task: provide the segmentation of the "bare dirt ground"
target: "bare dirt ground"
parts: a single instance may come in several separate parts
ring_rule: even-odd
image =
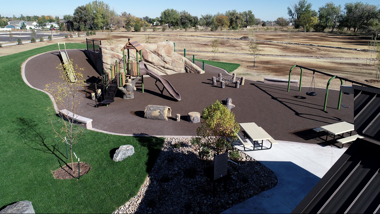
[[[353,50],[346,50],[313,46],[307,46],[291,44],[285,44],[259,41],[259,58],[256,59],[257,68],[252,68],[253,62],[253,56],[249,56],[249,41],[245,40],[228,39],[231,38],[239,38],[250,35],[248,29],[237,31],[216,31],[218,32],[202,31],[168,30],[164,32],[160,30],[154,32],[151,28],[144,32],[131,32],[121,31],[113,32],[111,41],[107,40],[107,32],[98,32],[97,35],[86,37],[90,39],[101,39],[103,44],[122,44],[127,42],[129,37],[142,43],[148,42],[153,43],[169,40],[175,43],[175,48],[178,53],[183,54],[183,49],[186,49],[187,57],[194,55],[198,59],[205,59],[242,64],[235,72],[240,75],[253,80],[263,81],[264,77],[279,78],[287,79],[291,67],[296,64],[300,65],[368,84],[380,87],[380,83],[369,81],[376,78],[375,55],[373,52],[368,52]],[[257,29],[254,34],[257,40],[267,40],[281,42],[311,44],[358,49],[370,49],[369,44],[371,37],[340,34],[295,32],[291,29],[280,29],[277,31],[271,30],[265,32],[264,28]],[[66,39],[55,40],[52,42],[46,42],[16,46],[11,46],[0,48],[0,56],[11,54],[58,42],[74,42],[85,43],[85,36]],[[329,77],[320,74],[316,74],[316,87],[325,88]],[[302,86],[310,86],[312,75],[312,71],[304,71],[302,82]],[[220,45],[216,54],[212,53],[212,41],[218,38]],[[292,79],[299,79],[300,72],[298,68],[292,72]],[[338,89],[340,81],[332,81],[330,88],[334,89]],[[218,37],[216,38],[206,38],[208,37]],[[347,82],[346,85],[352,85]]]

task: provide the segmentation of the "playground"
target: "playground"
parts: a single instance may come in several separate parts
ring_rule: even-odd
[[[189,59],[179,58],[184,62],[186,72],[169,75],[153,74],[155,67],[144,61],[134,64],[129,62],[129,55],[138,61],[145,56],[144,48],[138,49],[136,43],[121,43],[125,48],[130,47],[138,52],[128,54],[128,65],[125,58],[115,63],[114,66],[99,72],[99,66],[90,56],[86,46],[82,44],[67,44],[67,49],[48,46],[21,53],[0,58],[5,72],[6,81],[3,90],[7,98],[17,95],[13,102],[1,104],[8,113],[3,115],[8,126],[0,126],[1,133],[7,133],[6,151],[12,151],[3,155],[4,159],[13,157],[13,151],[21,151],[27,160],[17,160],[1,170],[19,168],[28,162],[27,174],[34,174],[33,178],[42,177],[47,185],[40,188],[38,182],[29,185],[31,189],[40,191],[7,198],[4,205],[17,201],[33,198],[38,210],[61,212],[79,212],[85,210],[89,212],[112,212],[136,194],[147,175],[151,172],[163,144],[163,137],[173,136],[182,137],[194,136],[200,124],[195,122],[188,116],[190,112],[202,113],[203,109],[218,100],[226,105],[230,104],[227,99],[232,100],[232,110],[238,123],[254,122],[281,143],[285,144],[289,141],[300,142],[297,146],[304,144],[310,146],[329,148],[340,150],[335,140],[325,140],[324,134],[315,132],[314,128],[343,121],[353,124],[353,94],[343,94],[338,90],[331,89],[325,97],[326,87],[331,77],[299,65],[293,68],[295,64],[285,67],[287,75],[280,84],[271,84],[264,82],[264,78],[257,80],[248,78],[244,81],[238,71],[237,78],[220,68],[201,63],[205,57],[195,57],[197,70],[205,71],[196,73],[187,63],[192,63],[192,54],[187,53]],[[56,146],[46,109],[53,105],[45,94],[33,89],[44,90],[49,83],[61,81],[57,67],[61,63],[67,63],[70,58],[74,64],[83,69],[82,73],[86,81],[85,87],[80,91],[84,99],[80,104],[78,114],[82,117],[91,119],[92,123],[85,132],[85,136],[74,150],[91,166],[90,173],[69,184],[52,179],[50,172],[62,166],[62,161],[56,162],[57,157],[64,157],[63,149]],[[115,164],[110,157],[112,151],[124,144],[134,145],[137,154],[121,164]],[[146,119],[147,105],[165,106],[165,111],[171,110],[163,120]],[[12,145],[19,137],[13,130],[30,134],[32,143]],[[61,198],[70,197],[76,206],[61,205]],[[287,82],[291,70],[291,80],[302,80],[302,88]],[[25,180],[19,184],[32,183],[30,179],[9,171],[13,178],[21,177]],[[52,201],[45,199],[37,199],[32,195],[42,195],[41,191],[47,193]],[[75,73],[68,69],[66,74],[72,82],[76,82]],[[126,64],[134,74],[122,74]],[[21,66],[23,62],[21,73],[24,79],[14,77]],[[331,80],[331,84],[340,85],[339,76]],[[52,124],[61,118],[53,117]],[[11,179],[5,185],[12,186]],[[32,89],[22,83],[23,79]],[[110,93],[112,99],[105,99]],[[75,195],[80,195],[80,199],[76,200]],[[309,96],[311,91],[317,96]],[[15,191],[23,187],[13,187]],[[160,55],[160,59],[169,60]],[[6,194],[11,195],[12,188]],[[318,87],[321,83],[325,88]],[[318,82],[317,87],[312,82]],[[101,94],[96,90],[101,88]],[[60,194],[60,199],[54,196]],[[140,78],[139,84],[135,83]]]
[[[232,109],[238,123],[256,121],[276,139],[300,142],[321,143],[322,139],[310,137],[304,138],[308,133],[312,133],[312,128],[341,121],[353,122],[353,108],[336,109],[340,91],[330,90],[328,99],[327,111],[323,111],[325,89],[315,88],[319,96],[310,97],[305,94],[308,86],[303,91],[299,92],[297,87],[291,87],[288,93],[286,85],[265,84],[261,82],[246,80],[244,85],[237,88],[228,85],[223,89],[218,85],[212,86],[212,77],[219,74],[228,75],[224,70],[205,64],[205,74],[195,74],[187,73],[164,76],[181,95],[181,101],[176,101],[165,89],[162,94],[155,84],[155,78],[144,77],[144,94],[142,88],[138,86],[133,99],[125,100],[121,92],[117,92],[113,103],[107,106],[95,107],[96,103],[91,98],[92,90],[84,89],[82,94],[87,98],[80,104],[81,116],[93,119],[93,128],[109,132],[120,134],[165,136],[171,135],[194,136],[198,125],[188,121],[187,116],[189,112],[200,112],[217,100],[225,102],[227,98],[232,98],[233,104],[237,106]],[[60,62],[59,53],[53,51],[36,57],[27,62],[25,69],[26,78],[32,86],[43,90],[48,83],[60,81],[56,67]],[[99,75],[89,61],[83,50],[68,50],[68,54],[79,67],[83,67],[85,76],[88,84],[96,80]],[[144,110],[147,105],[156,105],[169,106],[172,110],[172,116],[165,120],[147,120],[144,116]],[[343,103],[347,106],[353,106],[353,95],[343,95]],[[177,122],[175,117],[176,113],[181,115],[181,121]],[[202,68],[201,62],[196,63]],[[41,63],[45,64],[42,68]]]

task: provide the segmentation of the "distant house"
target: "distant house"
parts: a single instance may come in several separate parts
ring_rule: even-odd
[[[60,23],[64,23],[66,27],[66,30],[69,31],[73,30],[74,23],[72,21],[68,20],[60,20]]]
[[[21,20],[22,21],[18,20],[15,20],[17,21],[12,21],[8,22],[8,25],[4,27],[6,28],[17,29],[22,29],[23,24],[25,24],[26,28],[24,29],[35,29],[37,25],[37,22],[33,21],[28,21],[28,22]]]

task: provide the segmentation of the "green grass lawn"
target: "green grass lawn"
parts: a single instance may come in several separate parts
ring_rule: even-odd
[[[241,64],[234,63],[220,62],[216,61],[204,60],[199,59],[195,59],[195,60],[200,62],[204,61],[205,63],[206,64],[221,68],[225,70],[229,73],[230,73],[237,69],[240,65]]]
[[[85,130],[82,138],[72,148],[82,161],[90,164],[91,170],[79,180],[75,179],[67,180],[57,180],[53,178],[52,172],[67,162],[65,145],[55,135],[50,123],[52,117],[48,116],[52,112],[52,102],[46,94],[28,87],[23,81],[21,75],[21,65],[26,59],[37,54],[57,49],[57,45],[55,44],[15,54],[1,57],[0,58],[0,154],[0,208],[14,202],[25,200],[31,201],[37,213],[110,213],[114,211],[137,193],[146,176],[153,166],[160,152],[163,142],[163,138],[125,137],[106,134]],[[135,149],[135,154],[121,162],[115,162],[111,159],[110,150],[125,144],[133,145]],[[67,49],[85,49],[87,44],[67,44]],[[53,122],[58,123],[59,118],[54,117]]]

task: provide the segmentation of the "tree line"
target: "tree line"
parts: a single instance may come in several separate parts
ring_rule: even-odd
[[[307,0],[299,0],[298,2],[287,8],[290,20],[295,23],[295,28],[303,27],[306,31],[310,31],[312,27],[315,31],[322,32],[330,28],[332,33],[335,29],[344,30],[342,29],[352,30],[355,32],[373,32],[376,36],[380,31],[380,10],[378,6],[360,2],[350,3],[346,3],[342,9],[342,5],[336,5],[332,2],[326,4],[318,9],[318,12],[314,10],[311,10],[312,4],[307,2]]]

